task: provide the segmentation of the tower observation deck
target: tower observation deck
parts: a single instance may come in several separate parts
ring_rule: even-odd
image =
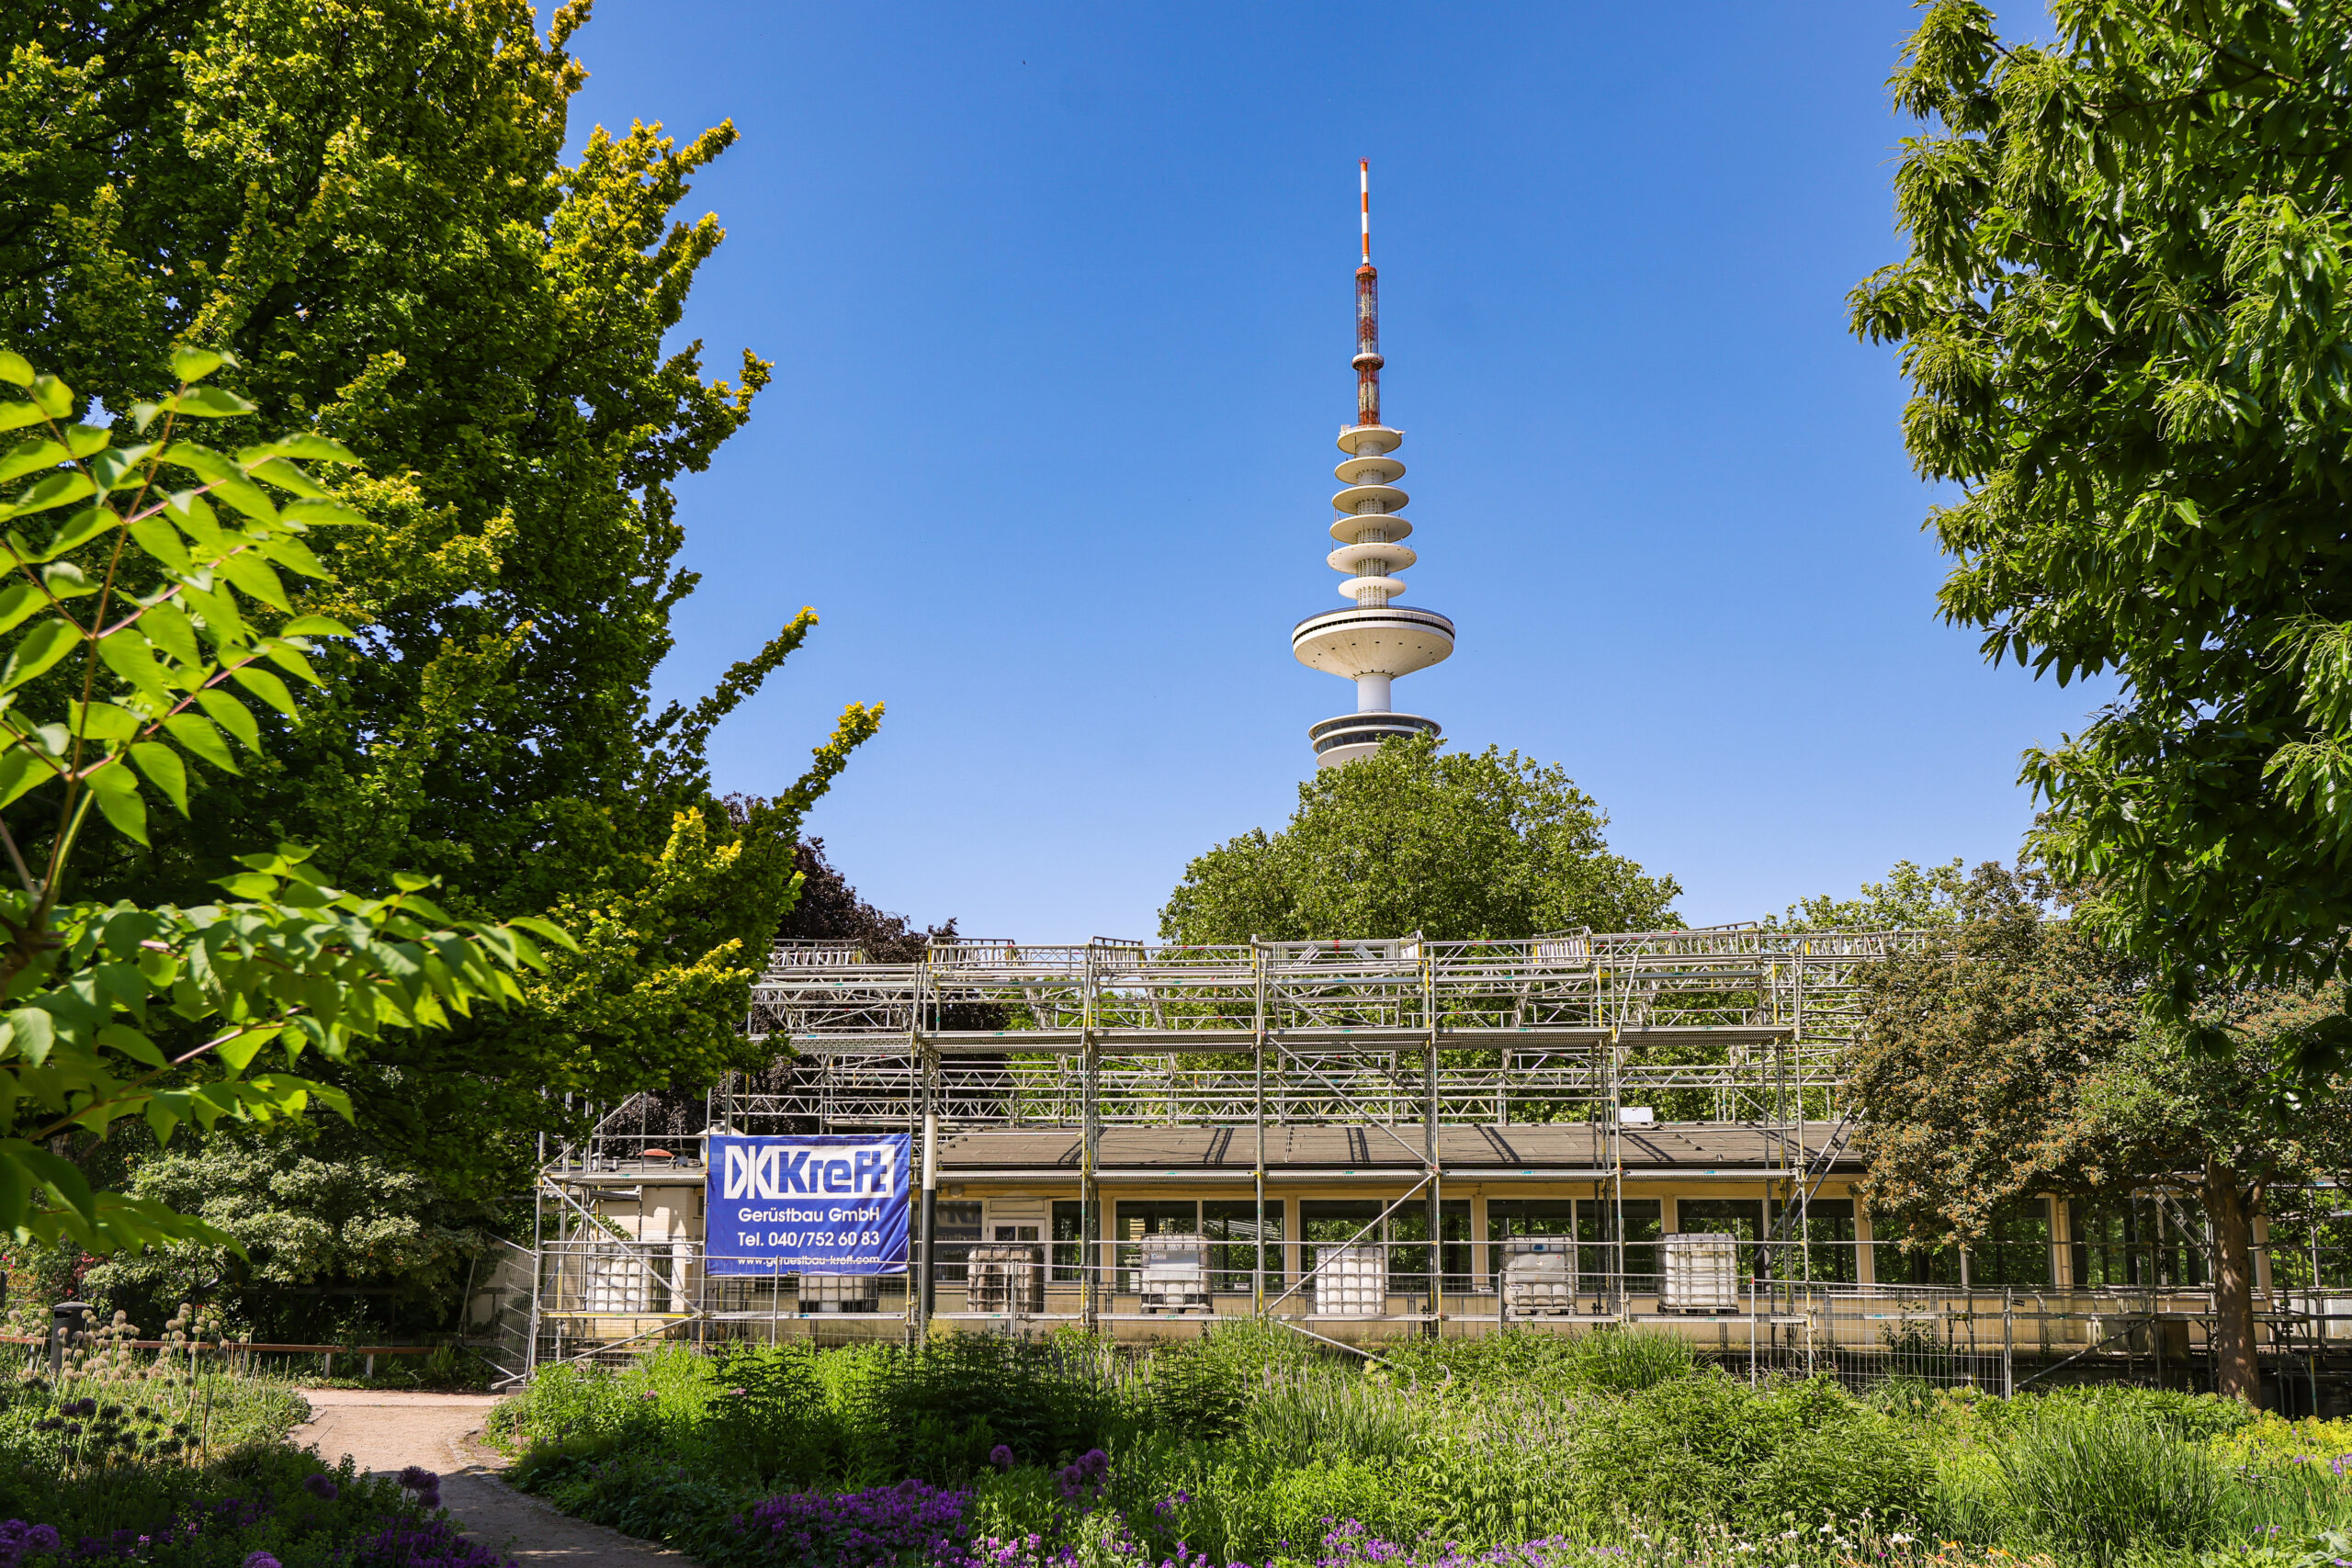
[[[1334,472],[1342,488],[1330,499],[1337,514],[1329,530],[1339,547],[1326,557],[1329,567],[1348,576],[1339,592],[1353,607],[1307,616],[1293,628],[1293,653],[1303,664],[1354,682],[1357,711],[1321,721],[1308,730],[1318,767],[1338,766],[1369,754],[1390,736],[1440,733],[1436,721],[1394,709],[1393,679],[1442,661],[1453,651],[1454,624],[1435,611],[1396,604],[1407,586],[1396,574],[1416,564],[1417,553],[1403,544],[1414,527],[1402,513],[1409,498],[1396,484],[1406,468],[1395,456],[1405,434],[1384,423],[1380,409],[1377,279],[1369,254],[1368,160],[1359,165],[1363,260],[1356,274],[1358,407],[1354,423],[1340,431],[1338,446],[1345,457]]]

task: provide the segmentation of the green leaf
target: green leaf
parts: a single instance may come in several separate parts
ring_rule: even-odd
[[[32,484],[0,513],[9,516],[25,515],[55,508],[94,493],[96,487],[90,475],[77,469],[54,473]]]
[[[223,418],[251,413],[256,411],[256,405],[237,393],[218,387],[192,387],[164,400],[163,406],[185,415],[200,418]]]
[[[230,581],[251,596],[284,613],[291,610],[282,581],[266,561],[254,553],[248,552],[227,557],[220,564],[220,570]]]
[[[169,708],[175,699],[147,638],[136,624],[119,626],[96,643],[99,658],[107,667],[159,708]]]
[[[505,923],[534,934],[556,945],[575,953],[581,951],[578,943],[565,929],[547,919],[534,916],[521,916],[509,919]]]
[[[0,665],[0,692],[12,691],[53,667],[84,640],[82,634],[73,624],[60,617],[41,621],[25,635],[10,651],[5,663]]]
[[[331,492],[294,464],[282,458],[268,458],[251,468],[252,477],[304,498],[329,499]]]
[[[167,657],[184,665],[200,666],[203,661],[193,623],[181,606],[168,600],[152,605],[139,616],[138,624],[151,640],[163,649]]]
[[[130,748],[131,758],[141,773],[170,801],[184,817],[188,815],[187,773],[182,759],[166,745],[153,741],[141,741]]]
[[[58,775],[59,769],[28,745],[17,744],[0,753],[0,807],[11,804],[30,790]]]
[[[53,375],[37,374],[28,387],[32,399],[51,419],[64,419],[72,413],[75,400],[69,387]]]
[[[147,1066],[164,1067],[169,1065],[162,1052],[140,1031],[120,1023],[112,1023],[100,1028],[96,1036],[98,1043],[120,1052]]]
[[[105,427],[83,423],[74,423],[64,427],[69,457],[79,459],[88,457],[107,448],[112,441],[112,432]]]
[[[231,677],[289,719],[299,723],[300,716],[288,690],[281,680],[268,671],[248,665],[230,671]]]
[[[128,710],[109,703],[96,702],[85,705],[75,701],[69,707],[74,714],[74,728],[75,733],[85,738],[118,741],[128,740],[137,734],[142,727],[140,717]]]
[[[34,378],[34,373],[28,362],[13,351],[0,350],[0,380],[21,387],[29,387]]]
[[[230,773],[240,773],[231,750],[211,721],[199,715],[183,712],[167,717],[163,723],[165,732],[198,757]]]
[[[16,581],[0,589],[0,634],[13,629],[47,604],[46,596],[30,582]]]
[[[44,422],[47,416],[37,403],[28,401],[6,400],[0,402],[0,431],[20,428]]]
[[[209,687],[196,694],[196,700],[210,718],[255,754],[262,752],[257,723],[249,710],[235,698],[215,687]]]
[[[130,536],[141,550],[175,576],[184,578],[194,573],[195,564],[178,532],[153,513],[132,519],[129,527]]]
[[[50,541],[43,554],[50,558],[61,556],[120,525],[122,520],[111,508],[101,504],[85,510],[68,520]]]
[[[243,449],[235,457],[240,463],[249,463],[274,457],[301,460],[355,464],[360,460],[351,450],[336,440],[312,434],[298,434]]]
[[[147,813],[130,767],[119,761],[102,766],[85,775],[85,784],[91,789],[99,811],[118,831],[143,845],[150,843],[146,826]]]
[[[209,376],[223,363],[222,355],[212,351],[185,347],[173,349],[170,355],[172,370],[176,379],[183,383],[198,382]]]
[[[312,500],[298,500],[288,504],[277,515],[286,522],[314,525],[368,525],[368,519],[339,502]]]
[[[316,615],[303,615],[296,617],[287,623],[280,634],[286,637],[348,637],[356,635],[350,628],[334,618]],[[6,630],[5,624],[0,624],[0,630]]]
[[[11,1048],[29,1065],[38,1067],[48,1059],[55,1040],[55,1018],[49,1012],[39,1008],[22,1007],[8,1010],[5,1020],[7,1029],[6,1047]]]
[[[10,480],[35,470],[51,468],[68,459],[68,454],[64,445],[46,437],[39,437],[17,444],[0,458],[0,481]]]
[[[255,1028],[218,1043],[215,1048],[216,1053],[233,1071],[242,1072],[282,1029],[283,1025],[268,1025]]]
[[[277,535],[256,541],[266,557],[290,570],[316,579],[327,576],[327,570],[311,550],[300,539],[290,535]]]

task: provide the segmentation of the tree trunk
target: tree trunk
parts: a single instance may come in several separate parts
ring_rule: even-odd
[[[2216,1393],[2259,1405],[2259,1374],[2256,1341],[2250,1194],[2241,1174],[2216,1156],[2209,1155],[2200,1195],[2214,1235],[2214,1297],[2216,1313],[2213,1347],[2216,1371]]]

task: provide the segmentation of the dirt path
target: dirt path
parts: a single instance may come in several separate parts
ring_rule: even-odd
[[[690,1568],[690,1561],[680,1553],[561,1515],[537,1499],[512,1490],[495,1477],[504,1459],[475,1443],[488,1412],[497,1402],[493,1396],[340,1389],[305,1389],[313,1416],[291,1433],[297,1445],[313,1446],[330,1464],[348,1453],[361,1471],[391,1472],[416,1463],[442,1475],[444,1504],[469,1535],[511,1555],[522,1568]]]

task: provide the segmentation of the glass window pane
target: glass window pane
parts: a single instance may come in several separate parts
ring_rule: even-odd
[[[1270,1198],[1265,1206],[1263,1237],[1258,1235],[1258,1211],[1255,1198],[1243,1201],[1204,1201],[1201,1203],[1203,1233],[1210,1241],[1211,1291],[1247,1294],[1254,1290],[1253,1271],[1258,1266],[1256,1242],[1262,1242],[1264,1277],[1269,1287],[1278,1288],[1283,1280],[1283,1202]]]
[[[1370,1234],[1360,1237],[1362,1244],[1374,1244],[1384,1239],[1375,1222],[1385,1205],[1380,1200],[1303,1200],[1299,1201],[1301,1236],[1306,1245],[1301,1247],[1302,1276],[1311,1275],[1317,1265],[1317,1244],[1338,1245],[1359,1240],[1359,1234],[1371,1224]]]
[[[934,1254],[940,1281],[960,1283],[966,1280],[968,1248],[982,1238],[982,1204],[976,1201],[934,1201],[933,1224]]]
[[[1971,1286],[2048,1288],[2052,1282],[2049,1203],[2038,1196],[2004,1204],[1996,1211],[1984,1243],[1971,1249],[1969,1275]]]
[[[1053,1243],[1052,1279],[1057,1281],[1074,1281],[1081,1279],[1085,1254],[1083,1226],[1084,1203],[1076,1200],[1057,1200],[1052,1202],[1052,1235]]]
[[[1618,1258],[1616,1223],[1621,1211],[1623,1216],[1622,1290],[1627,1295],[1656,1294],[1659,1269],[1657,1240],[1662,1233],[1662,1201],[1656,1198],[1578,1200],[1577,1224],[1579,1285],[1589,1280],[1597,1288],[1619,1280],[1621,1267]]]
[[[1805,1202],[1802,1218],[1792,1218],[1784,1234],[1793,1237],[1801,1228],[1807,1245],[1804,1250],[1805,1265],[1815,1281],[1850,1283],[1859,1280],[1859,1261],[1856,1242],[1856,1205],[1852,1200],[1814,1198]]]
[[[1388,1267],[1394,1289],[1402,1292],[1425,1292],[1429,1289],[1428,1205],[1425,1197],[1409,1198],[1389,1216],[1387,1226],[1390,1252]],[[1465,1292],[1471,1288],[1470,1207],[1467,1200],[1443,1200],[1441,1212],[1442,1268],[1447,1290]]]

